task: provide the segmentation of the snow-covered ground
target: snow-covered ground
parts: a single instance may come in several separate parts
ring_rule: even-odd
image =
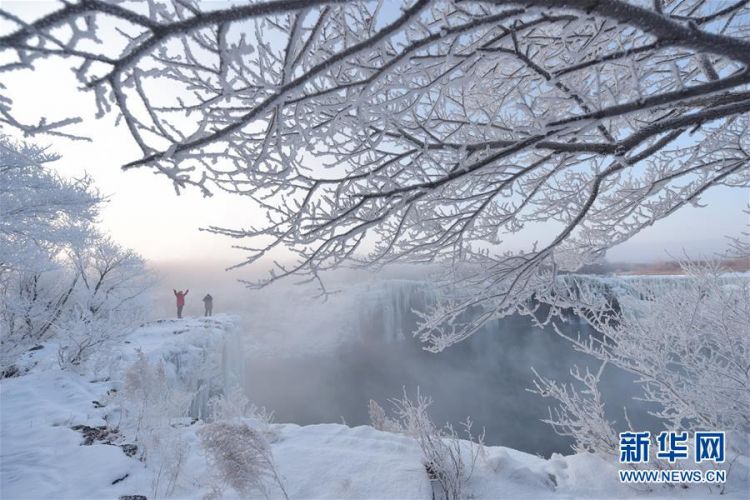
[[[99,373],[76,373],[59,369],[55,344],[50,343],[38,350],[28,352],[18,364],[26,373],[18,377],[3,379],[0,383],[0,415],[2,423],[0,434],[0,496],[4,499],[31,498],[116,498],[121,495],[136,494],[147,495],[151,488],[151,472],[139,460],[128,456],[118,444],[132,444],[132,437],[113,434],[105,438],[113,444],[81,445],[84,440],[83,432],[72,428],[79,426],[117,428],[117,416],[108,403],[113,392],[121,385],[125,367],[134,362],[139,350],[152,360],[162,359],[169,377],[183,385],[195,387],[200,371],[222,364],[223,345],[228,342],[227,333],[233,323],[232,317],[218,317],[214,320],[194,319],[157,321],[139,328],[105,358],[96,360],[91,367]]]
[[[113,351],[80,373],[60,370],[56,362],[56,349],[52,343],[26,354],[20,365],[23,375],[0,381],[2,429],[0,435],[0,497],[4,500],[20,498],[44,498],[111,499],[126,495],[144,495],[150,498],[156,472],[130,452],[133,439],[124,429],[117,433],[119,411],[112,391],[121,387],[126,368],[138,358],[138,350],[150,361],[163,361],[169,381],[194,394],[193,413],[199,415],[211,389],[236,383],[242,368],[236,331],[237,317],[219,316],[209,319],[162,320],[142,326]],[[273,436],[271,447],[277,467],[289,498],[434,498],[416,441],[404,435],[378,431],[369,426],[272,424],[268,429]],[[466,489],[473,498],[615,498],[704,497],[711,492],[705,487],[677,488],[640,491],[618,483],[615,466],[592,455],[554,456],[548,460],[504,447],[485,447]],[[178,428],[188,452],[172,496],[176,498],[202,498],[211,491],[209,467],[196,434],[204,425],[201,419],[188,419]],[[735,463],[724,498],[748,498],[747,462]],[[235,498],[237,494],[227,487],[224,497]],[[88,445],[84,436],[92,436]],[[273,498],[279,493],[269,490]]]

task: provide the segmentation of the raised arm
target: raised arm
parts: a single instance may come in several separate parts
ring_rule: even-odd
[[[186,290],[183,295],[186,296],[188,294],[189,290],[190,289],[186,289]]]
[[[173,292],[175,296],[177,296],[177,292],[174,288],[173,291]]]

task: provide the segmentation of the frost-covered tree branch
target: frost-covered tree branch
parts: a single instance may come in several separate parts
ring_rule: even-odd
[[[75,180],[64,179],[44,165],[59,158],[43,148],[31,144],[15,143],[7,137],[0,135],[0,232],[0,278],[4,272],[36,269],[37,256],[51,257],[84,240],[91,233],[91,225],[97,216],[102,197],[95,189],[88,177]]]
[[[687,204],[699,204],[701,195],[714,186],[749,187],[750,9],[748,2],[727,0],[642,3],[619,0],[411,1],[399,7],[390,2],[262,1],[227,7],[185,0],[151,0],[135,5],[97,0],[65,4],[31,22],[0,9],[16,29],[0,38],[0,50],[13,58],[0,72],[20,72],[53,58],[65,58],[96,100],[100,114],[116,113],[142,151],[126,168],[149,168],[170,178],[177,189],[194,186],[209,194],[216,189],[244,196],[266,216],[241,227],[212,226],[207,230],[234,238],[249,255],[243,263],[273,268],[265,283],[295,274],[318,280],[321,271],[345,264],[380,266],[396,261],[450,264],[442,301],[424,319],[418,335],[437,351],[472,334],[487,320],[515,312],[549,290],[559,270],[574,270]],[[506,239],[525,241],[543,223],[551,236],[519,251],[506,248]],[[7,127],[19,123],[11,99],[4,99],[0,118]]]
[[[634,430],[624,407],[624,424],[616,430],[613,422],[606,418],[604,400],[599,391],[599,381],[605,367],[616,367],[632,374],[640,390],[637,399],[648,404],[650,414],[658,418],[664,430],[693,432],[708,428],[720,428],[729,433],[734,443],[727,446],[727,462],[732,463],[742,452],[750,427],[750,315],[750,281],[744,275],[727,275],[715,264],[684,263],[685,276],[661,278],[654,277],[604,282],[599,278],[580,278],[568,281],[568,290],[558,289],[558,306],[566,302],[597,331],[585,337],[556,332],[573,343],[574,347],[601,364],[597,373],[572,367],[573,384],[564,384],[535,373],[535,392],[557,402],[546,421],[560,434],[574,438],[574,451],[595,453],[608,460],[617,455],[619,441],[617,431]],[[649,468],[670,469],[685,467],[657,456],[654,434]],[[602,285],[607,288],[608,293],[602,294]]]
[[[567,299],[600,335],[584,338],[567,336],[558,330],[559,334],[569,339],[577,349],[606,364],[632,373],[643,390],[643,400],[654,404],[654,413],[669,429],[698,430],[704,428],[717,428],[746,433],[750,430],[750,356],[750,282],[745,276],[724,276],[718,266],[685,263],[686,277],[624,281],[610,289],[609,298],[604,300],[597,280],[576,279],[567,292],[561,292],[558,297],[560,303]],[[577,430],[576,418],[570,418],[569,408],[584,407],[576,401],[580,398],[554,382],[542,378],[537,388],[544,394],[562,401],[564,409],[551,423],[580,439],[590,439],[582,436],[607,435],[606,428],[597,433]],[[596,388],[598,377],[588,373],[584,376],[577,371],[573,375],[586,386],[590,405],[598,410],[587,411],[591,420],[603,415]]]

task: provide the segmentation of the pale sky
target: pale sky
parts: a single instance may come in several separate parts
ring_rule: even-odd
[[[43,137],[34,141],[47,145],[63,157],[53,165],[64,175],[74,177],[86,171],[93,177],[100,190],[111,198],[101,214],[101,226],[121,244],[137,251],[149,260],[158,262],[171,261],[193,262],[197,260],[219,264],[224,267],[240,261],[242,253],[230,248],[233,240],[198,231],[199,226],[218,225],[233,227],[249,226],[260,214],[251,209],[247,199],[237,196],[217,193],[213,198],[203,198],[199,192],[191,189],[177,197],[169,180],[144,169],[124,172],[119,168],[122,164],[139,157],[139,153],[123,122],[115,126],[113,113],[96,121],[93,94],[77,91],[80,85],[66,64],[58,62],[38,64],[37,71],[5,75],[3,79],[17,111],[22,111],[28,121],[36,121],[41,116],[47,116],[51,120],[77,114],[84,118],[84,125],[77,127],[76,131],[93,138],[93,142],[77,142],[51,137]],[[610,260],[625,261],[660,260],[687,251],[693,256],[718,251],[725,246],[725,235],[738,235],[748,224],[748,216],[741,211],[750,203],[750,190],[718,188],[707,193],[702,200],[709,208],[685,207],[668,219],[657,223],[630,241],[610,251]],[[24,3],[23,10],[48,6],[48,2]],[[517,241],[515,246],[519,248],[528,242]],[[4,7],[17,2],[4,1]],[[48,84],[50,80],[56,81],[54,88]]]
[[[109,199],[101,215],[101,226],[123,245],[134,249],[150,260],[164,261],[179,260],[217,260],[227,264],[236,263],[242,255],[230,249],[232,241],[203,232],[199,232],[197,228],[215,224],[232,226],[246,224],[252,220],[253,214],[248,213],[246,200],[220,193],[205,199],[197,190],[187,190],[177,196],[170,180],[147,169],[121,171],[121,165],[138,157],[140,151],[130,136],[124,123],[115,124],[114,114],[96,120],[93,95],[79,93],[75,77],[65,64],[41,65],[32,75],[14,74],[3,81],[18,108],[30,122],[43,114],[51,119],[77,114],[83,117],[85,123],[70,129],[92,138],[92,143],[47,136],[33,139],[37,144],[50,145],[50,149],[63,157],[51,165],[62,174],[71,177],[81,176],[86,172],[93,177],[97,186]],[[54,94],[48,92],[48,79],[60,81]]]

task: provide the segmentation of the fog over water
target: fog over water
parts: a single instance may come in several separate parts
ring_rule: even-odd
[[[485,429],[486,444],[507,446],[548,457],[553,452],[569,453],[571,441],[554,433],[550,426],[542,422],[553,402],[528,391],[533,385],[532,367],[544,376],[563,381],[573,381],[568,372],[573,364],[598,370],[599,363],[577,352],[551,329],[536,328],[527,317],[517,316],[491,322],[480,333],[438,354],[428,353],[411,335],[418,319],[411,309],[423,310],[434,295],[429,285],[415,274],[405,279],[395,275],[341,274],[330,284],[339,292],[325,301],[313,297],[315,289],[287,282],[257,291],[248,290],[224,273],[209,267],[162,266],[158,269],[162,284],[154,293],[158,317],[174,315],[172,288],[190,288],[185,314],[201,315],[201,299],[208,291],[215,297],[215,312],[228,312],[240,315],[246,360],[246,394],[253,403],[274,411],[276,422],[293,422],[301,425],[344,421],[350,425],[369,424],[368,401],[373,398],[389,411],[389,399],[402,396],[404,387],[412,398],[417,389],[434,400],[430,413],[436,423],[456,424],[471,416],[475,433]],[[627,405],[630,419],[637,428],[656,429],[659,423],[647,415],[645,405],[632,399],[638,391],[632,376],[613,367],[605,368],[602,389],[615,428],[624,429],[623,406]],[[588,326],[574,318],[560,325],[568,333],[590,334]]]

